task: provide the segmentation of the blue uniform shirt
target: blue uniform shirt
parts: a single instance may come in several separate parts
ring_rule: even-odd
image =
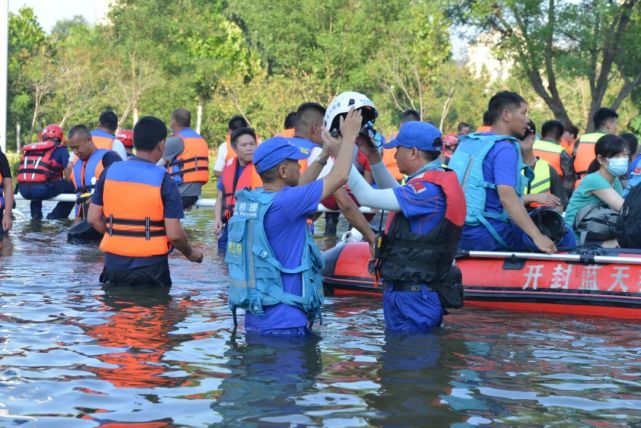
[[[184,217],[181,198],[176,184],[166,172],[161,186],[161,196],[163,201],[164,213],[164,218],[179,219]],[[109,269],[125,270],[152,265],[160,262],[166,259],[166,255],[153,256],[147,257],[134,257],[122,256],[109,253],[105,253],[105,267]],[[98,180],[92,199],[92,204],[103,206],[104,183],[107,169],[105,169]],[[135,158],[136,160],[148,162],[146,159]]]
[[[70,156],[68,151],[66,147],[62,146],[57,146],[54,150],[51,156],[51,159],[57,162],[61,165],[63,169],[67,168]]]
[[[421,292],[394,291],[390,284],[386,284],[383,301],[385,325],[388,330],[407,333],[420,332],[426,332],[441,324],[443,314],[443,310],[437,293],[428,291],[429,284],[423,284]],[[412,232],[417,234],[426,235],[444,219],[446,207],[445,195],[440,187],[426,181],[415,181],[393,189],[403,214],[408,221]]]
[[[277,193],[270,208],[266,213],[264,222],[266,235],[275,256],[286,268],[293,268],[299,266],[301,262],[304,248],[308,216],[316,211],[322,195],[323,184],[321,179],[303,186],[287,187]],[[255,332],[263,334],[303,335],[308,321],[306,314],[299,309],[285,304],[279,304],[266,308],[263,315],[246,314],[245,325],[246,332]],[[284,292],[302,295],[302,274],[281,274]]]

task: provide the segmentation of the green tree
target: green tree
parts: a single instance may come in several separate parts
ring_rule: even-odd
[[[606,101],[610,100],[612,108],[618,108],[641,80],[641,65],[638,60],[641,54],[641,49],[636,41],[641,33],[639,22],[641,12],[638,0],[626,0],[617,2],[605,0],[585,0],[573,2],[559,2],[555,0],[467,0],[450,4],[450,14],[461,24],[476,26],[481,32],[498,35],[495,47],[503,57],[513,59],[519,70],[558,119],[569,120],[569,114],[559,89],[561,79],[569,77],[586,76],[589,82],[590,98],[589,118]],[[608,98],[614,78],[622,78],[623,84]]]

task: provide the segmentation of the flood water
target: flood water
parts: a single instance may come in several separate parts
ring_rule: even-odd
[[[195,265],[174,254],[170,262],[174,285],[168,293],[126,289],[103,289],[98,282],[103,260],[96,247],[66,245],[65,224],[45,221],[40,228],[26,220],[16,221],[11,242],[0,256],[0,426],[90,427],[105,426],[181,427],[186,426],[482,426],[632,426],[641,424],[641,322],[514,313],[465,308],[446,317],[446,325],[431,335],[397,336],[384,334],[381,300],[373,297],[327,298],[320,340],[307,342],[246,339],[241,328],[238,336],[232,334],[233,322],[225,302],[226,274],[222,260],[215,253],[211,213],[202,209],[188,214],[184,224],[196,246],[207,251],[203,265]],[[23,212],[29,212],[25,202],[18,203]]]

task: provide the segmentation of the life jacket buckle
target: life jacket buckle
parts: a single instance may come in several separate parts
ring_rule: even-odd
[[[145,220],[145,238],[146,240],[150,240],[151,239],[151,235],[150,226],[151,228],[150,220],[151,222],[150,217],[146,217]]]

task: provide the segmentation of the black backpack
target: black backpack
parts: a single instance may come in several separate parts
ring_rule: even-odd
[[[616,224],[616,237],[621,248],[641,248],[641,185],[636,185],[629,193],[626,197]]]

